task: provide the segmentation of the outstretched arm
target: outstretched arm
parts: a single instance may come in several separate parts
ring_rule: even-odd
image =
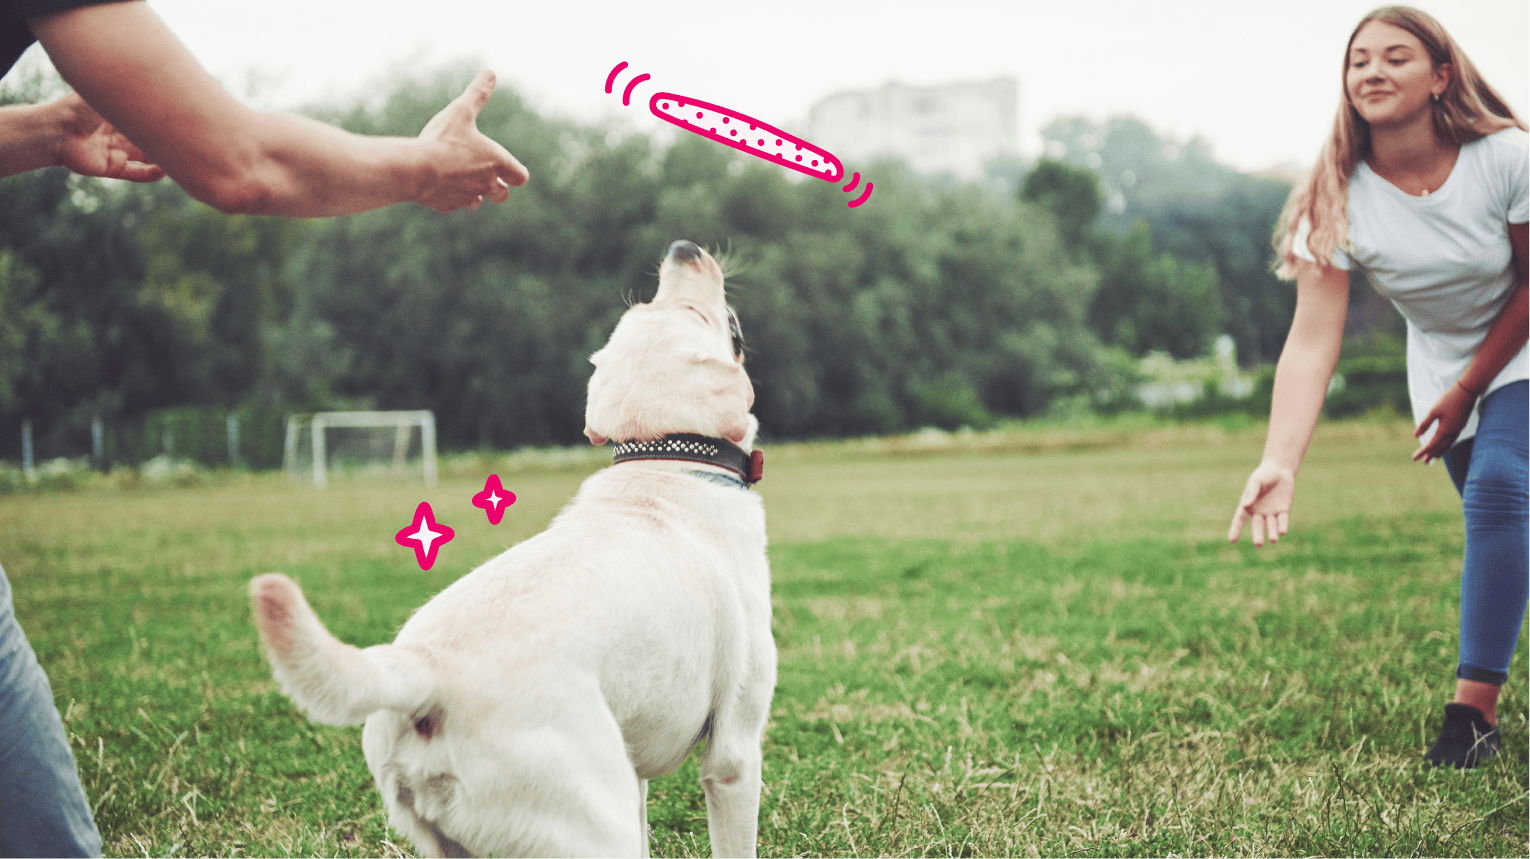
[[[1508,224],[1516,285],[1514,291],[1494,322],[1465,371],[1441,397],[1417,427],[1414,437],[1422,437],[1433,424],[1438,424],[1432,437],[1414,453],[1413,460],[1427,463],[1444,455],[1455,442],[1477,401],[1500,372],[1526,344],[1530,303],[1527,299],[1527,224]]]
[[[485,198],[502,203],[512,186],[526,182],[527,171],[508,151],[476,130],[476,116],[493,91],[493,74],[484,71],[415,138],[363,137],[296,114],[252,110],[228,94],[141,0],[78,8],[34,18],[28,22],[63,77],[103,119],[138,147],[144,160],[159,166],[196,198],[226,212],[315,217],[353,213],[411,199],[441,211],[478,206]]]
[[[1318,418],[1339,354],[1347,311],[1349,272],[1304,261],[1297,270],[1298,297],[1292,324],[1276,368],[1270,420],[1262,461],[1249,478],[1234,515],[1228,537],[1233,543],[1239,539],[1246,523],[1250,525],[1254,544],[1262,547],[1267,536],[1272,543],[1287,532],[1296,478]]]

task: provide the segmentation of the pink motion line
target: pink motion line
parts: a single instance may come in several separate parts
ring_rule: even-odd
[[[633,89],[639,84],[651,78],[651,75],[644,73],[635,77],[627,86],[624,91],[622,101],[624,106],[630,106],[630,100]]]
[[[874,184],[868,181],[865,189],[858,198],[851,202],[847,203],[848,207],[854,208],[859,206],[866,202],[873,190]],[[855,172],[850,183],[843,187],[842,190],[847,193],[854,191],[861,179],[861,173]]]
[[[605,93],[611,94],[615,79],[620,72],[628,66],[627,61],[622,61],[612,69],[608,76],[605,86]]]

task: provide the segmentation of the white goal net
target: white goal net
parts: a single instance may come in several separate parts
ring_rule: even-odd
[[[317,486],[325,486],[333,476],[383,476],[423,480],[428,485],[434,486],[437,472],[435,425],[432,411],[367,411],[323,412],[290,416],[287,425],[284,455],[284,470],[295,480],[311,480]]]

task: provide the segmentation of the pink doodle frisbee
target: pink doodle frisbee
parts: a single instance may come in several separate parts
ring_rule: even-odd
[[[837,156],[798,137],[740,112],[690,97],[661,91],[650,98],[649,109],[656,117],[682,128],[765,160],[829,182],[837,182],[846,175],[843,165]]]
[[[649,100],[649,109],[654,116],[681,128],[764,160],[836,184],[845,178],[846,171],[840,159],[826,149],[738,111],[691,97],[661,91]],[[619,76],[630,65],[623,60],[611,69],[605,78],[605,93],[612,94]],[[634,89],[652,77],[646,73],[635,76],[622,91],[622,104],[629,107]],[[853,209],[866,203],[875,186],[868,180],[858,196],[845,205]],[[841,191],[852,193],[861,187],[861,174],[856,171]]]

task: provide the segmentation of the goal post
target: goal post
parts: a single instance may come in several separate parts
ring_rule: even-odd
[[[433,412],[426,410],[411,411],[340,411],[293,415],[288,418],[284,450],[284,470],[295,480],[309,473],[315,486],[324,487],[328,483],[330,472],[338,467],[350,470],[401,476],[414,470],[414,462],[418,461],[420,475],[428,486],[435,486],[437,474],[436,432]],[[343,431],[343,437],[331,439],[332,431]]]

